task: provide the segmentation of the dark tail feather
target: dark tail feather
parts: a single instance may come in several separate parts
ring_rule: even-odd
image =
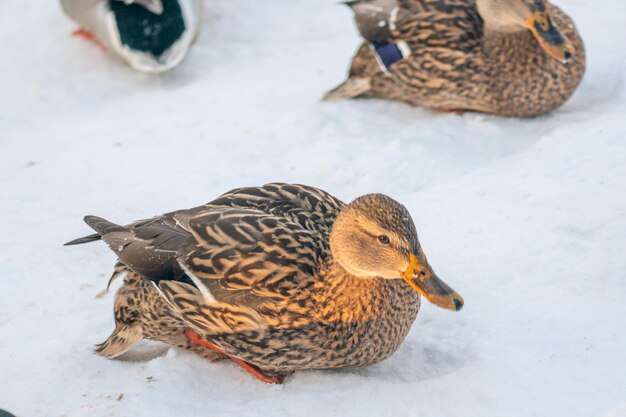
[[[113,232],[126,230],[126,228],[122,226],[115,224],[104,219],[96,216],[87,216],[83,219],[89,226],[98,233],[70,241],[64,245],[67,246],[82,244],[100,240],[102,235],[103,236]]]
[[[125,227],[115,224],[104,219],[96,216],[85,216],[84,221],[101,236],[103,236],[113,232],[119,231],[123,231],[127,230]]]
[[[77,239],[71,241],[64,244],[64,246],[67,246],[78,245],[91,242],[100,240],[101,236],[98,234],[94,234],[87,236]]]

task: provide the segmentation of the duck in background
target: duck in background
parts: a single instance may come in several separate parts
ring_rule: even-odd
[[[397,100],[438,110],[459,112],[476,111],[512,117],[531,117],[549,112],[559,107],[571,97],[583,78],[586,63],[584,46],[571,18],[560,9],[544,0],[357,0],[346,2],[354,11],[358,28],[364,41],[353,60],[347,81],[326,95],[325,100],[336,100],[367,96]]]
[[[180,64],[187,54],[190,47],[195,41],[202,25],[202,7],[201,0],[60,0],[66,14],[81,26],[74,34],[98,43],[102,49],[116,54],[136,70],[151,73],[160,73],[170,70]]]

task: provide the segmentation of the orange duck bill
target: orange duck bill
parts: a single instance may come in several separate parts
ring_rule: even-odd
[[[532,17],[524,23],[530,30],[544,51],[551,57],[566,65],[572,59],[572,49],[570,44],[561,32],[555,25],[548,12],[544,10],[535,12]]]
[[[464,300],[461,296],[438,277],[428,263],[421,247],[417,255],[411,253],[408,269],[401,273],[402,278],[414,289],[423,296],[430,302],[440,307],[448,310],[457,311],[461,310],[464,304]]]

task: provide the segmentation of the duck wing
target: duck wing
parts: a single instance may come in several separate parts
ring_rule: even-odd
[[[392,24],[395,28],[392,32],[392,39],[396,41],[404,41],[413,50],[423,47],[442,47],[467,52],[479,47],[484,33],[484,26],[483,21],[479,14],[474,0],[399,0],[400,11],[397,15],[397,20]]]
[[[469,50],[479,46],[479,40],[483,35],[483,22],[478,13],[474,0],[354,0],[346,3],[355,12],[355,19],[360,32],[364,39],[378,48],[390,44],[396,45],[403,44],[399,47],[414,51],[424,47],[445,47],[461,50]],[[404,59],[408,53],[401,51]]]
[[[285,311],[286,300],[296,302],[307,295],[318,280],[318,272],[328,253],[329,233],[336,216],[345,204],[320,189],[301,185],[275,183],[259,187],[249,187],[232,190],[202,208],[187,212],[176,212],[173,217],[178,225],[191,232],[192,240],[180,254],[178,261],[204,297],[204,304],[209,306],[216,302],[245,308],[259,314],[261,324],[277,323],[283,320],[295,321],[297,313]],[[189,317],[190,309],[180,304],[176,289],[170,292],[169,283],[163,283],[164,292],[169,300]],[[194,314],[194,321],[198,324],[208,319]],[[198,327],[211,328],[210,324]]]
[[[319,268],[327,252],[330,227],[343,204],[326,193],[311,187],[285,184],[269,184],[265,186],[236,189],[205,205],[188,210],[177,211],[124,226],[120,226],[94,216],[87,216],[85,220],[118,256],[119,262],[152,282],[164,297],[197,332],[206,335],[250,331],[262,334],[268,323],[274,323],[286,314],[281,309],[284,301],[305,297],[317,281]],[[69,243],[76,244],[96,239],[87,237]]]

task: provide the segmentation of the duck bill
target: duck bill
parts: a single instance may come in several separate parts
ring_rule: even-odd
[[[430,302],[442,308],[455,311],[460,311],[464,304],[463,298],[436,275],[428,263],[422,250],[420,249],[417,255],[411,253],[408,269],[401,274],[402,278],[414,289],[423,296]]]
[[[569,44],[566,39],[554,23],[547,11],[535,12],[531,18],[526,21],[526,25],[530,30],[539,43],[543,50],[551,57],[565,64],[569,62],[572,55]]]

